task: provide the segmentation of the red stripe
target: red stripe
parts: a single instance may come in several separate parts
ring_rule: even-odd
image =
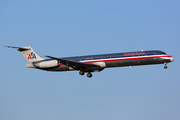
[[[88,61],[84,61],[87,63],[99,62],[103,62],[116,61],[129,60],[143,59],[157,58],[166,57],[173,57],[168,55],[164,55],[162,56],[146,56],[140,57],[126,58],[122,58],[114,59],[102,60]]]

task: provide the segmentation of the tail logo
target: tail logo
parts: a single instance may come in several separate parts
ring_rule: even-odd
[[[36,59],[36,57],[35,53],[31,52],[28,56],[28,60],[31,59]]]

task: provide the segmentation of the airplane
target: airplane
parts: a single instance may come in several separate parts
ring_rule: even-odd
[[[44,56],[49,58],[47,59],[43,58],[38,55],[33,49],[31,46],[23,47],[4,46],[10,48],[14,48],[21,52],[21,53],[28,62],[25,66],[28,68],[36,68],[41,70],[52,71],[75,71],[73,70],[79,71],[80,76],[81,75],[85,75],[83,74],[87,73],[87,77],[91,78],[92,76],[91,72],[99,72],[105,69],[106,68],[116,67],[133,66],[143,65],[160,64],[164,64],[164,68],[167,69],[167,63],[171,62],[175,59],[171,56],[166,54],[165,52],[157,50],[145,51],[130,52],[120,53],[109,54],[93,55],[82,56],[70,57],[60,58],[49,56]]]

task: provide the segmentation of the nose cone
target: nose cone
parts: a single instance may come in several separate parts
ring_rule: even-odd
[[[174,59],[173,57],[170,57],[170,60],[171,62],[175,60]]]

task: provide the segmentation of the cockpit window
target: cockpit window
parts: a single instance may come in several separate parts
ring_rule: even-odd
[[[165,54],[167,53],[161,52],[158,54]]]

